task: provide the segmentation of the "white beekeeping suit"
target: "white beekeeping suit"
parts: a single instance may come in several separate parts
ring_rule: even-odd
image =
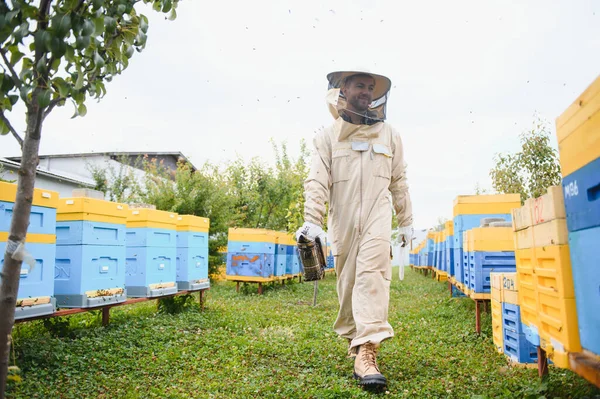
[[[402,141],[397,131],[384,121],[386,103],[391,83],[386,77],[358,72],[337,72],[328,75],[330,89],[327,96],[329,109],[335,120],[333,125],[318,133],[314,139],[310,171],[305,183],[305,219],[304,232],[312,231],[314,236],[320,233],[325,213],[325,203],[329,202],[328,230],[331,237],[337,277],[337,289],[340,308],[334,328],[339,335],[349,340],[349,352],[358,353],[355,362],[355,376],[363,386],[380,386],[386,383],[375,362],[376,349],[381,342],[395,335],[388,321],[389,292],[391,277],[391,226],[392,210],[389,204],[390,192],[398,220],[401,239],[408,244],[412,230],[412,210],[406,177]],[[358,114],[356,109],[365,109]]]

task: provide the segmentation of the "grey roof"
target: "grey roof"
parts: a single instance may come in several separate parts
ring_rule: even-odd
[[[126,156],[143,156],[147,155],[148,157],[165,156],[171,156],[175,158],[180,159],[191,165],[193,170],[197,169],[188,158],[183,153],[174,151],[175,152],[95,152],[83,153],[61,154],[53,154],[39,155],[39,159],[48,158],[74,158],[96,156],[107,156],[111,157]],[[15,157],[6,157],[6,159],[13,161],[20,162],[21,158],[19,155]]]
[[[95,183],[88,181],[80,180],[53,172],[51,172],[38,166],[36,172],[38,175],[50,177],[54,179],[69,182],[90,188],[95,188]],[[20,166],[20,162],[16,161],[6,158],[0,158],[0,164],[10,169],[18,169]]]

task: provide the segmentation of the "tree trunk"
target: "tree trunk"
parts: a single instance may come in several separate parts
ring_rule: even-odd
[[[27,230],[29,223],[32,204],[41,132],[43,110],[39,106],[37,100],[40,89],[35,89],[32,95],[31,105],[28,106],[27,119],[27,128],[22,151],[22,157],[19,172],[17,191],[13,212],[8,240],[15,243],[25,243]],[[10,342],[11,333],[14,323],[14,317],[20,278],[21,261],[14,260],[9,252],[11,246],[7,244],[7,249],[4,255],[4,262],[1,274],[0,291],[0,399],[4,399],[7,379],[10,350]]]

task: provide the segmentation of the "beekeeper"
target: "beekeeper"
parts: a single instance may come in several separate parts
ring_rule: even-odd
[[[399,239],[403,244],[409,243],[412,235],[412,209],[407,183],[402,141],[398,132],[385,122],[386,108],[391,82],[387,77],[360,71],[332,72],[327,76],[329,83],[327,101],[329,109],[335,120],[333,125],[318,133],[314,139],[310,171],[305,183],[305,224],[297,231],[312,239],[323,236],[323,223],[325,212],[325,203],[329,202],[328,230],[331,237],[337,277],[337,289],[340,308],[333,330],[349,341],[348,354],[354,358],[354,377],[366,388],[378,389],[387,385],[386,379],[381,373],[376,362],[377,350],[381,342],[392,337],[395,333],[388,321],[389,289],[392,276],[390,256],[391,247],[392,209],[389,198],[390,194],[399,224]]]

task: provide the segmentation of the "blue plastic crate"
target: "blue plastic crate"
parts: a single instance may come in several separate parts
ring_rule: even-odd
[[[202,232],[180,231],[176,231],[176,246],[180,248],[208,248],[209,237],[208,233]]]
[[[33,257],[36,261],[35,265],[32,269],[27,263],[22,263],[20,275],[19,290],[18,288],[17,299],[23,299],[41,297],[52,297],[54,294],[54,269],[56,249],[56,244],[26,243],[25,248]],[[6,246],[6,242],[0,242],[0,270],[3,265]]]
[[[537,348],[527,341],[525,334],[515,332],[509,329],[503,329],[503,333],[504,343],[503,341],[504,353],[513,361],[519,363],[537,363]]]
[[[502,303],[502,320],[503,328],[520,334],[526,332],[522,329],[522,325],[520,317],[520,307],[521,306],[507,303]]]
[[[598,310],[600,306],[600,252],[598,248],[600,241],[600,227],[596,227],[569,233],[570,252],[574,285],[580,339],[582,348],[600,356],[600,314]]]
[[[301,262],[300,259],[297,247],[294,247],[293,264],[295,265],[293,266],[295,270],[298,270],[298,273],[303,273],[303,267]]]
[[[124,224],[117,224],[88,221],[58,221],[56,224],[56,241],[57,245],[91,245],[114,246],[126,246],[126,238],[125,234],[126,228]]]
[[[563,178],[564,199],[566,212],[568,230],[571,232],[600,226],[600,157],[584,166],[578,170]]]
[[[126,228],[126,245],[129,247],[167,247],[176,248],[176,237],[177,233],[176,230],[152,228]]]
[[[463,253],[464,253],[463,249],[459,248],[454,248],[454,270],[455,274],[454,275],[456,280],[459,282],[463,283],[464,276],[463,265]]]
[[[230,252],[227,254],[226,273],[228,275],[234,276],[257,277],[268,278],[273,276],[275,271],[275,255],[262,253],[256,254],[242,252],[234,253]]]
[[[139,297],[153,297],[177,292],[177,286],[170,289],[153,290],[148,287],[152,284],[155,284],[176,282],[176,262],[177,252],[175,247],[128,247],[126,249],[126,287],[128,296]]]
[[[455,276],[455,266],[454,259],[455,249],[450,247],[447,247],[445,253],[446,251],[445,260],[445,265],[446,263],[445,270],[449,276]]]
[[[125,268],[126,246],[76,245],[59,245],[56,249],[56,253],[54,294],[59,307],[91,307],[103,305],[108,303],[123,302],[126,298],[125,294],[109,296],[88,297],[87,292],[100,291],[118,288],[125,289]]]
[[[513,220],[511,214],[477,214],[475,215],[461,215],[455,216],[453,220],[454,224],[454,233],[453,237],[454,243],[453,242],[454,248],[463,248],[463,232],[470,230],[481,225],[481,219],[488,218],[502,218],[509,222]]]
[[[514,251],[498,252],[482,252],[476,251],[469,253],[469,288],[478,293],[491,293],[491,281],[490,272],[516,272],[516,263]]]
[[[428,252],[426,256],[426,262],[427,262],[426,266],[433,266],[434,264],[434,256],[433,252]]]
[[[446,264],[446,251],[444,250],[442,250],[440,256],[439,270],[446,272],[447,271]]]
[[[534,346],[540,346],[540,338],[539,333],[536,326],[528,326],[522,323],[521,324],[521,328],[526,337],[527,341]]]
[[[229,241],[227,248],[228,252],[237,253],[243,253],[264,254],[275,255],[276,251],[276,243],[255,242]]]
[[[208,279],[208,248],[193,248],[177,247],[176,270],[176,281],[180,289],[190,289],[187,283],[201,280]]]
[[[36,206],[31,206],[30,223],[27,232],[34,234],[55,234],[56,224],[56,208],[51,208]],[[9,232],[13,213],[14,203],[10,202],[0,201],[0,232]]]

